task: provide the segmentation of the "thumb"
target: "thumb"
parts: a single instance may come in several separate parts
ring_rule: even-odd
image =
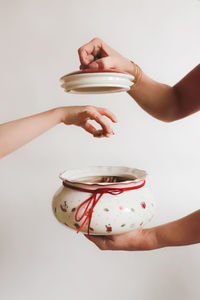
[[[88,68],[93,69],[110,69],[115,68],[115,59],[113,57],[109,56],[105,57],[104,57],[97,60],[93,62],[88,65]]]

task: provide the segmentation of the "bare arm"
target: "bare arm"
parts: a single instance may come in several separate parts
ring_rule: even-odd
[[[200,110],[200,64],[194,69],[179,82],[172,87],[155,81],[148,77],[137,65],[114,50],[99,38],[96,38],[78,49],[81,64],[80,69],[89,68],[108,68],[119,69],[127,72],[135,76],[135,84],[128,93],[144,110],[157,119],[168,122],[182,118]],[[95,61],[95,57],[100,56],[102,57]]]
[[[174,121],[187,116],[200,110],[200,65],[199,65],[194,69],[180,81],[172,87],[155,81],[150,78],[139,69],[140,75],[138,82],[136,82],[135,86],[133,85],[131,89],[128,93],[144,110],[154,117],[160,120],[169,122],[170,121]]]
[[[90,133],[95,134],[96,130],[88,121],[89,119],[94,120],[100,124],[102,128],[103,135],[108,137],[113,133],[110,125],[108,121],[103,116],[107,117],[114,122],[116,122],[116,118],[113,113],[104,108],[100,108],[92,106],[71,106],[67,107],[60,107],[28,117],[5,123],[0,125],[0,158],[10,153],[19,148],[41,134],[60,123],[65,123],[63,124],[69,125],[73,124],[81,127]]]
[[[140,229],[129,232],[124,234],[118,235],[108,236],[102,237],[90,236],[86,237],[93,242],[102,250],[125,250],[129,251],[140,250],[151,250],[160,248],[164,247],[175,246],[192,245],[190,244],[200,243],[200,210],[197,211],[185,217],[180,219],[163,225],[148,229]]]
[[[176,221],[171,222],[167,224],[162,225],[155,228],[156,237],[157,243],[159,247],[174,246],[178,246],[189,245],[197,243],[200,243],[200,209],[191,214]]]

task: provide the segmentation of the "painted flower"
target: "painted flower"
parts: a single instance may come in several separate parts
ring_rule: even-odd
[[[63,212],[67,212],[68,204],[67,206],[66,202],[65,200],[63,204],[60,204],[60,207]]]
[[[142,208],[145,209],[146,207],[146,203],[144,202],[142,202],[140,203]]]
[[[112,228],[110,224],[106,225],[105,224],[106,230],[106,232],[112,232]]]
[[[110,210],[108,208],[104,208],[104,211],[107,212]]]
[[[78,228],[79,230],[80,226],[78,223],[74,223],[74,227],[75,226],[77,230]]]

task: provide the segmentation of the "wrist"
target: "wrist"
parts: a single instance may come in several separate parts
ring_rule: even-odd
[[[134,77],[135,77],[133,81],[134,85],[131,87],[135,86],[134,87],[140,83],[142,76],[143,73],[140,67],[132,61],[130,62],[132,63],[134,70],[134,74],[133,72]]]
[[[128,250],[154,250],[160,248],[159,245],[156,234],[155,227],[151,228],[140,228],[136,230],[133,230],[131,234],[130,242],[128,246]]]
[[[54,114],[55,112],[55,117],[57,121],[58,125],[60,123],[65,123],[67,118],[67,112],[66,114],[67,108],[65,107],[57,107],[56,109],[55,107],[55,111]]]
[[[127,59],[125,60],[127,60],[125,70],[123,70],[127,72],[135,77],[136,71],[136,66],[131,60]]]
[[[162,248],[170,246],[175,246],[175,244],[173,242],[173,237],[171,240],[170,235],[171,237],[169,225],[171,223],[166,223],[168,224],[161,225],[154,228],[157,244],[157,248]]]
[[[125,71],[134,76],[133,85],[131,86],[131,90],[137,86],[138,86],[141,81],[143,74],[143,73],[140,67],[132,61],[128,60],[128,62],[127,67]]]
[[[148,250],[153,250],[157,249],[162,247],[161,246],[157,237],[156,231],[156,227],[152,227],[154,228],[148,228],[144,229],[145,238],[146,242],[147,240]]]

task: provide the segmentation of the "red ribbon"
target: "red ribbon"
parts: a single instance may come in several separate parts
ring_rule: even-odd
[[[101,188],[94,190],[92,190],[70,185],[63,181],[63,185],[68,188],[76,190],[83,192],[91,193],[92,195],[87,199],[79,205],[75,215],[75,219],[78,223],[79,222],[85,217],[85,218],[81,225],[77,231],[78,234],[88,219],[89,219],[88,224],[88,236],[90,233],[90,225],[94,208],[98,202],[104,194],[118,195],[126,191],[128,191],[138,189],[144,186],[145,184],[145,180],[143,180],[142,183],[136,186],[129,187],[123,188]],[[87,204],[85,209],[81,216],[79,218],[78,216],[80,209],[86,204]]]

